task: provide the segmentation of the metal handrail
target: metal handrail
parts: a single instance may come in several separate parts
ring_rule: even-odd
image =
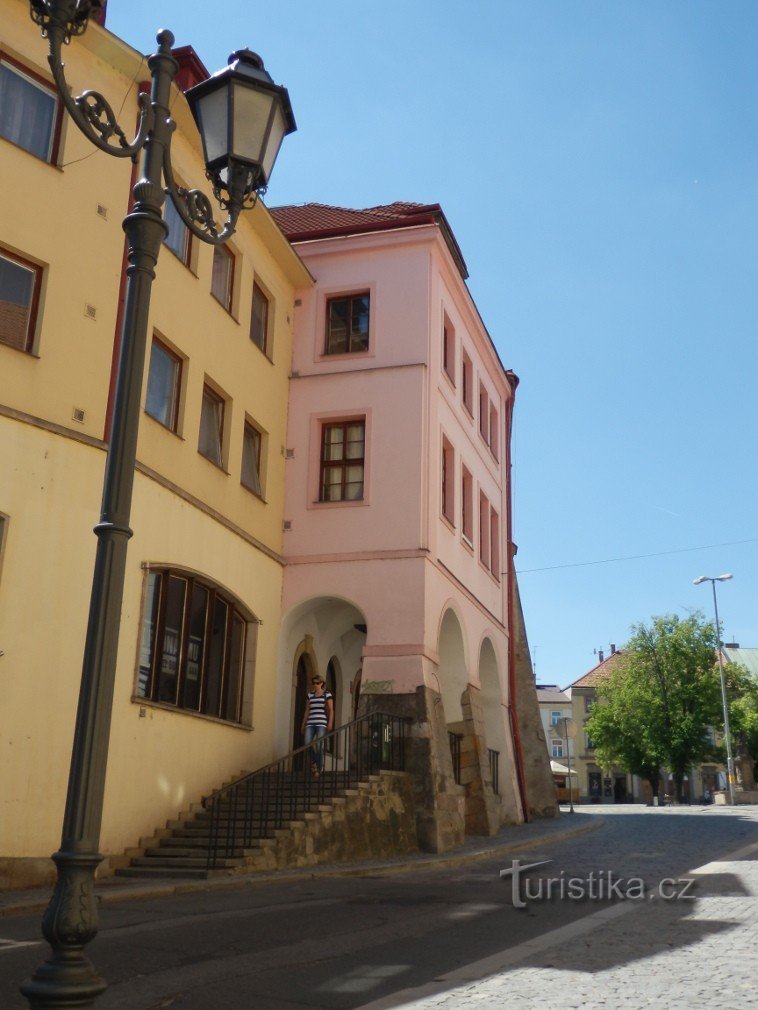
[[[452,731],[448,731],[448,736],[451,753],[454,780],[456,784],[461,784],[461,746],[463,735]]]
[[[273,836],[274,832],[334,796],[381,770],[404,771],[408,718],[375,712],[354,720],[323,736],[312,744],[295,749],[280,759],[203,798],[203,806],[210,817],[207,868],[213,868],[218,862],[254,845],[257,840]],[[321,748],[322,770],[315,775],[312,764],[317,744]],[[324,743],[331,740],[333,745],[328,753]]]
[[[499,764],[500,752],[491,748],[488,748],[488,755],[493,794],[499,795]]]

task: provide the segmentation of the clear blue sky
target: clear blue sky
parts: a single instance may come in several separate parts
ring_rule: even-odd
[[[471,272],[470,288],[506,366],[520,375],[514,438],[514,516],[522,597],[538,680],[566,685],[595,664],[594,650],[625,642],[631,625],[657,614],[701,608],[712,618],[710,586],[692,586],[693,577],[733,572],[734,580],[718,589],[725,638],[758,648],[757,296],[758,170],[756,46],[758,42],[758,5],[752,0],[485,0],[464,4],[447,0],[386,0],[381,4],[339,0],[191,5],[173,0],[109,0],[108,26],[140,50],[152,51],[157,28],[172,28],[180,45],[191,44],[211,71],[225,65],[229,51],[247,45],[261,54],[274,79],[288,86],[300,130],[285,142],[266,201],[270,204],[315,201],[361,207],[402,199],[442,203]],[[587,562],[651,553],[663,556],[592,565]],[[734,541],[753,541],[689,552],[685,549]]]

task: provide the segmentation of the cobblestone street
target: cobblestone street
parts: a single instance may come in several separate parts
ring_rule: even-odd
[[[537,939],[453,971],[435,984],[447,986],[439,995],[414,998],[411,992],[368,1004],[363,1010],[397,1007],[413,1010],[466,1007],[536,1007],[552,1003],[571,1010],[636,1010],[647,1007],[672,1010],[688,1007],[738,1009],[758,1006],[758,974],[755,969],[758,932],[758,840],[692,870],[693,886],[682,900],[664,900],[652,889],[643,900],[615,902],[572,924],[547,933]],[[654,850],[634,855],[645,858],[647,883],[667,872],[668,861]],[[595,861],[603,848],[601,836],[596,836],[587,849]],[[668,809],[664,816],[685,818],[693,814],[690,807]],[[721,808],[706,808],[709,816],[729,818],[737,814]],[[624,808],[610,808],[605,816],[624,818]],[[740,815],[750,817],[758,830],[758,811],[740,811]],[[697,837],[693,835],[684,850],[697,851]],[[651,830],[651,840],[659,834]]]

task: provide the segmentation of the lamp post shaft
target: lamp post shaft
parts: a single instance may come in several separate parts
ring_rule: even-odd
[[[711,582],[712,586],[717,640],[717,650],[720,674],[724,727],[724,733],[727,756],[728,791],[731,805],[735,805],[735,773],[732,749],[728,705],[728,699],[725,674],[723,661],[719,619],[715,584],[716,580],[712,578]]]
[[[161,215],[165,197],[161,186],[164,152],[170,141],[168,104],[171,82],[178,68],[170,50],[174,40],[170,32],[158,34],[159,49],[148,61],[152,77],[151,101],[155,116],[153,128],[144,145],[140,178],[134,187],[135,204],[123,223],[128,245],[127,289],[110,441],[106,461],[100,523],[94,528],[98,539],[61,845],[53,857],[57,867],[57,884],[43,920],[43,933],[53,949],[50,957],[21,989],[33,1008],[90,1008],[106,986],[84,954],[84,947],[97,935],[98,921],[94,889],[94,873],[103,856],[98,853],[128,539],[132,536],[129,526],[152,281],[161,243],[168,229]]]

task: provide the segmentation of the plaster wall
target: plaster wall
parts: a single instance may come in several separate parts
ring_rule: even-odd
[[[210,517],[146,477],[137,474],[133,515],[135,534],[129,550],[115,691],[101,851],[116,853],[236,771],[263,763],[271,756],[274,683],[268,672],[275,667],[282,567]],[[19,421],[0,419],[0,471],[14,477],[2,490],[3,511],[10,515],[0,581],[0,639],[4,654],[0,659],[4,688],[1,776],[4,785],[0,823],[0,855],[7,857],[45,857],[58,846],[80,675],[95,543],[91,528],[96,521],[104,452]],[[180,563],[219,582],[264,624],[258,629],[257,670],[248,669],[253,696],[252,730],[156,706],[134,697],[144,579],[143,562]]]
[[[266,763],[272,756],[278,636],[282,580],[282,543],[287,401],[295,288],[305,292],[312,281],[261,202],[242,216],[231,246],[236,256],[232,311],[227,313],[210,294],[213,248],[194,239],[187,267],[165,246],[160,254],[148,328],[148,361],[153,332],[183,358],[178,424],[175,434],[141,411],[134,496],[115,689],[101,851],[118,852],[238,771]],[[128,208],[132,165],[95,150],[65,118],[58,162],[51,166],[0,137],[0,247],[36,263],[43,269],[34,354],[0,345],[0,518],[6,517],[0,572],[0,670],[2,681],[0,868],[5,874],[8,859],[47,857],[59,842],[80,676],[102,488],[107,406],[111,379],[124,244],[121,222]],[[252,695],[252,726],[241,727],[133,698],[147,564],[185,568],[216,583],[260,622],[246,671]],[[66,51],[66,72],[74,93],[94,87],[112,101],[126,130],[135,120],[137,86],[148,75],[142,56],[94,23]],[[5,0],[0,31],[1,50],[49,81],[45,45],[22,0]],[[176,90],[172,99],[174,168],[179,183],[207,190],[199,140],[184,97]],[[202,392],[206,380],[225,396],[223,467],[215,467],[197,452]],[[248,419],[263,432],[263,492],[258,497],[240,484],[244,421]],[[253,281],[270,297],[269,353],[264,354],[249,337]],[[84,411],[83,422],[72,419],[74,408]]]

